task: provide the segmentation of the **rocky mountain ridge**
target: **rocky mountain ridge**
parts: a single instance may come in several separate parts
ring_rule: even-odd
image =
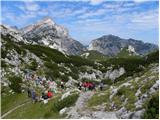
[[[134,48],[134,52],[135,52],[140,55],[143,55],[148,53],[156,49],[158,49],[158,46],[155,45],[150,43],[144,43],[144,42],[132,39],[124,39],[117,36],[111,35],[105,35],[101,37],[91,41],[91,42],[88,49],[91,50],[95,50],[106,55],[113,56],[118,54],[123,48],[128,47],[132,48],[132,51]]]
[[[74,55],[79,55],[84,52],[88,49],[89,51],[94,50],[108,56],[115,56],[119,53],[125,48],[129,48],[128,50],[132,51],[133,54],[133,52],[137,55],[143,55],[155,50],[156,49],[158,49],[158,46],[148,43],[144,43],[141,41],[136,40],[132,39],[124,39],[117,36],[111,35],[105,35],[101,37],[91,41],[88,48],[72,38],[69,34],[69,33],[68,29],[63,26],[57,24],[49,17],[47,17],[31,25],[29,25],[21,29],[19,29],[14,26],[15,27],[10,27],[6,25],[1,25],[1,33],[7,35],[5,34],[9,34],[16,38],[18,42],[22,42],[30,44],[35,44],[44,45],[57,50],[65,54]]]

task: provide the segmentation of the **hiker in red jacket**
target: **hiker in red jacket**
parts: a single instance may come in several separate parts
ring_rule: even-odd
[[[86,81],[85,83],[84,81],[83,86],[86,92],[87,85]]]
[[[49,99],[50,98],[53,96],[53,95],[51,91],[48,91],[47,95]]]
[[[92,90],[93,86],[93,85],[90,81],[88,84],[88,89],[91,90]]]

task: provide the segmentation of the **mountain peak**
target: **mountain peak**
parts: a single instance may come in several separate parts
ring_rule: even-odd
[[[110,35],[105,35],[92,41],[90,45],[89,46],[89,50],[96,50],[106,55],[113,56],[113,55],[117,55],[121,49],[126,48],[124,47],[130,46],[128,51],[135,52],[136,50],[137,54],[142,55],[146,54],[154,50],[159,48],[156,45],[147,43],[144,43],[141,41],[136,40],[132,39],[124,39],[114,35],[108,34]]]
[[[46,17],[44,18],[37,23],[38,24],[44,24],[55,25],[55,23],[52,19],[51,17]]]
[[[118,38],[120,37],[110,34],[102,36],[104,38]]]

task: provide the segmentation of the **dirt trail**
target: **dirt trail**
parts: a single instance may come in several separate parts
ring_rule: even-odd
[[[94,94],[94,92],[90,91],[86,92],[81,93],[76,103],[67,114],[68,114],[67,118],[76,119],[83,119],[81,118],[86,119],[104,119],[102,118],[107,119],[117,119],[117,118],[114,112],[110,112],[98,111],[92,111],[87,109],[86,107],[86,103]]]
[[[19,105],[10,110],[2,115],[1,118],[7,117],[6,116],[14,111],[19,108],[30,102],[28,99],[27,101],[22,104]]]

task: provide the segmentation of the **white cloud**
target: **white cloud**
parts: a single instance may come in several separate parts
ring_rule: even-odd
[[[93,5],[97,5],[102,3],[106,0],[90,0],[90,4]]]
[[[17,7],[21,9],[21,10],[25,12],[25,11],[29,11],[36,12],[39,10],[40,10],[40,6],[35,2],[31,1],[24,1],[24,5],[17,5]]]
[[[109,33],[115,34],[123,32],[128,30],[129,31],[137,32],[138,31],[147,31],[153,29],[158,29],[158,9],[152,9],[152,10],[137,12],[126,13],[120,14],[116,14],[111,16],[107,16],[103,18],[97,18],[91,19],[93,18],[81,19],[76,21],[72,23],[75,28],[71,28],[74,29],[76,31],[84,31],[84,33],[90,33],[88,32],[94,33],[111,34]]]
[[[139,13],[135,13],[130,16],[130,18],[132,18],[131,20],[131,24],[137,26],[139,26],[139,28],[144,29],[151,29],[158,28],[158,9],[155,9],[151,10]]]
[[[38,11],[40,9],[39,5],[34,2],[26,2],[26,9],[29,11]]]
[[[152,1],[159,1],[157,0],[133,0],[134,2],[139,3]]]
[[[107,9],[101,8],[102,9],[92,10],[91,10],[79,16],[78,18],[83,19],[85,19],[89,17],[93,17],[102,15],[106,13],[107,11]]]

